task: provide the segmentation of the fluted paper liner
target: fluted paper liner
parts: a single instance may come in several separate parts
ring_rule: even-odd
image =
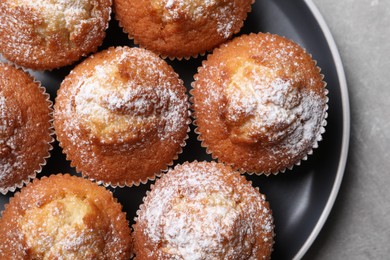
[[[272,170],[264,172],[249,171],[235,163],[222,161],[220,159],[212,150],[207,144],[207,143],[199,130],[197,123],[197,114],[194,108],[194,100],[193,91],[196,87],[196,83],[198,79],[198,73],[202,70],[204,65],[207,63],[207,59],[202,61],[202,65],[198,68],[198,72],[194,76],[194,80],[191,84],[192,88],[190,91],[190,100],[193,119],[194,130],[197,135],[197,140],[200,141],[202,147],[205,148],[207,154],[211,155],[212,159],[226,164],[237,170],[243,174],[245,173],[251,175],[255,174],[258,175],[264,175],[268,176],[272,174],[272,175],[276,175],[280,172],[284,173],[287,169],[292,170],[294,166],[299,166],[301,162],[307,160],[309,155],[312,155],[314,149],[318,148],[319,144],[318,143],[323,139],[323,135],[325,132],[325,126],[327,125],[327,121],[328,113],[327,114],[328,107],[328,103],[329,99],[327,95],[329,90],[325,88],[327,84],[324,80],[324,75],[319,72],[321,72],[321,68],[317,66],[317,61],[313,59],[312,60],[322,79],[323,89],[325,97],[325,104],[323,112],[323,119],[319,126],[319,130],[310,148],[308,148],[307,153],[297,160],[292,162],[288,165],[282,169],[274,171]],[[307,54],[312,58],[312,55],[305,50],[305,49],[301,47],[305,52]],[[221,49],[217,48],[213,51]],[[220,47],[225,45],[230,43],[225,44],[220,46]],[[208,57],[212,55],[210,53]],[[269,33],[265,33],[269,35]]]
[[[248,15],[252,10],[252,6],[256,0],[252,0],[250,6],[248,11],[247,9],[246,15],[239,23],[237,27],[238,29],[235,31],[231,32],[231,35],[220,42],[214,45],[214,46],[204,50],[197,53],[186,55],[179,56],[171,55],[168,53],[162,53],[158,50],[150,48],[148,48],[150,47],[140,43],[139,38],[142,38],[142,34],[141,36],[134,35],[127,31],[123,25],[122,21],[120,21],[116,14],[115,18],[118,22],[119,27],[123,29],[121,30],[127,35],[130,40],[133,40],[134,44],[135,44],[141,47],[152,51],[159,55],[163,59],[178,60],[180,61],[184,59],[185,60],[189,60],[192,58],[196,59],[196,58],[205,56],[208,52],[210,52],[215,48],[221,44],[233,38],[235,34],[239,33],[239,31],[243,28],[245,20],[246,20]],[[114,9],[116,8],[114,2]],[[203,37],[207,37],[207,35],[203,36]],[[201,34],[199,37],[202,37]]]
[[[108,180],[112,177],[102,178],[98,176],[103,176],[103,172],[101,172],[97,175],[88,174],[87,172],[92,172],[91,169],[86,171],[82,161],[76,157],[73,151],[74,145],[69,145],[74,142],[66,139],[70,139],[64,136],[62,141],[58,133],[64,134],[64,129],[57,129],[57,138],[59,142],[59,146],[62,148],[62,152],[66,155],[66,159],[70,161],[70,165],[73,167],[85,177],[107,187],[110,186],[114,188],[117,187],[124,187],[139,186],[140,184],[144,184],[150,181],[154,180],[168,170],[168,167],[174,163],[174,162],[183,151],[183,148],[186,144],[186,140],[189,138],[188,133],[190,130],[189,126],[191,122],[190,115],[190,105],[188,99],[188,95],[184,93],[184,83],[176,72],[173,72],[178,80],[178,85],[182,86],[183,92],[179,95],[185,94],[185,99],[180,102],[181,103],[180,108],[183,108],[180,113],[181,118],[185,113],[186,117],[179,120],[183,123],[182,128],[179,129],[182,140],[175,140],[175,150],[177,146],[177,151],[170,151],[175,154],[168,163],[164,163],[164,166],[152,175],[139,179],[133,179],[130,177],[127,179],[121,178],[123,179],[118,178],[113,181]],[[112,47],[106,51],[114,51],[121,48],[129,48],[127,47],[118,47],[114,48]],[[157,58],[163,62],[173,70],[166,62],[156,55],[152,54]],[[107,168],[111,172],[115,172],[115,170],[111,168]],[[58,105],[57,110],[60,106],[61,102],[56,101]],[[144,52],[149,54],[150,51],[142,50]],[[73,82],[69,84],[74,85],[73,79],[69,79]],[[133,48],[139,50],[141,53],[141,48]],[[59,111],[59,115],[65,111]],[[129,158],[131,157],[131,153],[128,154]],[[103,164],[101,168],[106,168]],[[63,94],[62,99],[66,98]],[[61,105],[62,109],[65,107]],[[65,119],[61,119],[62,122]],[[122,173],[126,173],[123,170]],[[76,138],[78,141],[79,137]]]
[[[19,182],[14,184],[13,186],[7,187],[0,187],[0,193],[4,195],[10,192],[15,192],[16,189],[20,189],[25,185],[29,183],[36,178],[37,174],[41,172],[43,167],[47,164],[47,160],[50,158],[51,154],[50,152],[53,148],[52,144],[54,141],[54,137],[53,118],[53,107],[52,109],[53,104],[50,99],[50,95],[46,92],[46,88],[41,85],[41,83],[32,76],[23,68],[17,65],[12,64],[12,62],[5,62],[5,63],[23,72],[30,77],[32,81],[42,94],[45,98],[46,103],[48,107],[49,113],[49,120],[50,126],[48,130],[49,139],[50,139],[47,143],[47,153],[36,166],[32,167],[33,169],[29,175],[25,178]]]
[[[274,233],[275,228],[274,219],[272,214],[272,210],[267,200],[265,194],[261,193],[259,187],[254,187],[252,181],[248,180],[237,172],[237,177],[241,180],[245,180],[253,189],[257,191],[263,201],[267,206],[269,211],[265,213],[269,217],[271,222],[269,227],[272,231],[271,238],[272,236],[272,242],[270,250],[273,251],[275,232]],[[145,203],[146,198],[150,196],[151,192],[155,192],[155,187],[157,183],[168,176],[162,176],[162,178],[157,180],[156,183],[151,185],[149,190],[146,193],[142,200],[142,202],[139,206],[138,210],[136,211],[136,215],[133,220],[134,220],[134,224],[132,225],[133,233],[132,238],[133,236],[133,244],[135,244],[136,239],[134,229],[135,231],[138,220],[138,217],[141,211],[145,212],[146,208]],[[232,172],[236,172],[231,167],[222,163],[218,163],[213,161],[211,162],[199,162],[196,160],[192,162],[185,161],[183,164],[177,165],[169,170],[167,174],[171,171],[177,170],[179,166],[180,167],[185,166],[189,166],[193,164],[205,164],[205,165],[209,164],[211,166],[220,165],[231,168]],[[134,259],[138,259],[136,254]],[[150,210],[154,210],[151,207]],[[187,214],[184,211],[183,214]],[[183,187],[184,189],[187,187]]]

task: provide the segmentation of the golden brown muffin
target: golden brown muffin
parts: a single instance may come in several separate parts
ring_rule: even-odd
[[[51,135],[53,131],[51,124],[52,103],[49,99],[49,95],[45,93],[45,89],[29,75],[25,72],[7,64],[0,63],[0,167],[0,193],[6,193],[21,187],[31,179],[35,177],[45,163],[50,154],[49,151],[53,147],[49,144],[54,140]]]
[[[96,51],[103,41],[110,16],[112,0],[83,0],[79,1],[73,0],[66,1],[54,0],[4,0],[0,2],[0,52],[9,60],[19,65],[34,69],[52,69],[71,64],[90,53]]]
[[[168,64],[152,52],[138,48],[118,47],[108,49],[89,58],[75,68],[62,83],[56,100],[54,116],[54,124],[58,139],[72,165],[76,167],[84,175],[108,185],[117,186],[129,186],[152,179],[174,161],[184,145],[190,121],[189,116],[189,107],[185,88],[178,76]]]
[[[212,155],[220,161],[227,163],[242,171],[268,174],[283,171],[287,168],[291,168],[312,152],[324,131],[327,106],[327,92],[320,70],[309,54],[304,51],[300,46],[287,39],[276,35],[259,33],[241,36],[222,46],[212,54],[198,71],[193,84],[193,105],[195,121],[200,140]]]
[[[177,166],[159,179],[144,199],[144,203],[140,207],[134,228],[133,237],[136,259],[254,259],[270,259],[273,243],[273,218],[269,205],[264,196],[241,175],[227,166],[213,162],[192,162]]]
[[[24,188],[12,198],[2,214],[0,221],[0,231],[2,235],[0,242],[0,259],[127,259],[132,256],[132,246],[129,226],[121,206],[109,191],[88,180],[73,176],[60,174],[35,180]]]
[[[240,30],[254,0],[190,0],[186,1],[180,0],[145,0],[141,1],[119,0],[114,0],[114,11],[121,27],[129,34],[129,38],[132,38],[143,47],[151,50],[165,57],[176,58],[188,58],[199,54],[203,54],[225,41]]]

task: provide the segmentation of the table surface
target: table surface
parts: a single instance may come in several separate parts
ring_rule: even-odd
[[[333,35],[342,59],[347,79],[351,113],[351,135],[348,160],[344,177],[337,199],[329,217],[318,237],[303,259],[389,259],[390,251],[390,172],[390,133],[389,129],[390,119],[390,0],[313,0],[322,14]]]

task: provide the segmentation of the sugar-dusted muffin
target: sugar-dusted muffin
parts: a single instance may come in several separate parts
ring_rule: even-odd
[[[45,163],[50,154],[53,130],[51,124],[52,103],[49,99],[49,95],[45,93],[45,89],[27,73],[10,65],[4,63],[0,63],[0,193],[6,193],[21,187],[31,179],[35,177]]]
[[[187,100],[186,90],[182,81],[169,65],[154,53],[140,48],[117,47],[106,50],[87,59],[76,67],[65,79],[61,85],[56,100],[54,116],[54,124],[58,140],[71,163],[85,176],[111,186],[129,186],[153,179],[169,166],[181,151],[186,139],[190,121],[189,116],[189,104]]]
[[[129,225],[126,219],[126,214],[122,212],[122,207],[108,190],[88,180],[79,177],[59,174],[48,177],[44,177],[40,180],[36,179],[15,195],[5,207],[0,220],[0,231],[2,235],[0,242],[0,259],[120,259],[128,260],[132,254],[132,244]]]
[[[0,53],[9,60],[19,65],[34,69],[52,69],[71,64],[90,53],[96,51],[103,41],[110,17],[112,0],[71,0],[67,1],[55,0],[4,0],[0,2]]]
[[[233,168],[250,173],[276,173],[292,167],[308,156],[317,145],[324,130],[328,98],[323,77],[315,62],[308,53],[296,43],[277,35],[259,33],[241,36],[215,50],[200,67],[193,83],[193,109],[199,138],[214,158],[233,166]]]
[[[188,58],[199,54],[203,54],[207,51],[212,49],[225,41],[240,30],[254,0],[189,0],[185,1],[181,0],[148,0],[142,1],[120,0],[114,0],[114,11],[117,19],[124,30],[132,38],[143,47],[154,51],[164,57],[177,58]]]
[[[159,179],[144,199],[144,203],[140,207],[134,228],[133,236],[134,248],[136,259],[265,259],[269,259],[272,251],[274,233],[273,216],[264,195],[241,175],[228,166],[211,162],[192,162],[177,166]]]

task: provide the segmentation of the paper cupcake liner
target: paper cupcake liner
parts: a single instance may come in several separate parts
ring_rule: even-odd
[[[320,125],[319,130],[311,146],[303,157],[297,161],[290,164],[283,169],[276,171],[258,173],[254,172],[246,172],[250,175],[256,174],[257,175],[261,175],[263,174],[267,176],[271,175],[276,175],[280,172],[283,173],[287,170],[292,170],[296,166],[300,166],[303,161],[307,161],[309,158],[309,156],[313,155],[315,148],[316,150],[319,146],[319,142],[323,140],[323,134],[326,132],[325,127],[327,124],[327,120],[326,120],[328,116],[327,109],[328,111],[328,103],[329,99],[327,95],[329,91],[326,89],[327,83],[324,81],[322,81],[323,85],[324,92],[325,98],[325,104],[323,112],[324,117]],[[322,79],[324,79],[324,75],[322,73],[321,75]],[[317,61],[313,60],[316,65]],[[319,71],[321,70],[318,66]]]
[[[327,123],[326,117],[329,115],[325,112],[324,116],[324,120],[322,122],[320,129],[316,138],[311,147],[308,151],[302,158],[297,161],[292,163],[284,168],[276,171],[262,172],[248,171],[244,168],[238,167],[233,163],[229,163],[224,161],[220,161],[218,156],[213,153],[211,148],[207,145],[202,137],[202,135],[198,128],[196,117],[196,113],[197,112],[193,111],[193,124],[195,128],[194,131],[197,135],[197,140],[201,143],[201,147],[205,148],[207,154],[211,156],[213,160],[230,165],[233,169],[238,170],[241,174],[256,175],[264,175],[268,176],[272,174],[272,175],[276,175],[280,172],[283,173],[287,170],[292,170],[296,166],[300,166],[302,161],[308,160],[308,156],[313,154],[314,150],[319,147],[318,143],[324,138],[322,136],[325,132],[325,127]],[[329,106],[325,105],[325,110],[327,110]],[[193,100],[192,96],[189,100]],[[190,95],[191,93],[193,91],[190,91]]]
[[[186,142],[189,137],[187,133],[191,130],[188,126],[186,136],[180,144],[180,148],[172,159],[172,161],[166,164],[164,168],[161,169],[152,176],[149,176],[144,179],[134,180],[135,181],[114,182],[110,182],[97,179],[83,173],[84,172],[79,165],[75,164],[73,160],[68,155],[67,149],[63,147],[61,142],[59,140],[59,145],[62,149],[63,154],[66,156],[66,160],[70,162],[71,167],[75,168],[76,172],[80,173],[83,177],[95,182],[98,184],[103,186],[107,188],[109,187],[116,188],[120,188],[136,186],[137,187],[142,184],[146,184],[150,181],[154,181],[155,179],[160,177],[169,170],[169,167],[173,165],[175,160],[177,160],[179,156],[183,151],[183,149],[186,145]]]
[[[268,200],[267,201],[267,196],[263,193],[261,193],[260,188],[256,186],[254,186],[252,181],[248,180],[248,181],[252,186],[253,187],[261,194],[263,199],[268,206],[270,213],[270,215],[272,219],[272,226],[271,224],[272,230],[272,240],[271,254],[274,250],[275,240],[276,235],[275,228],[275,220],[274,218],[272,209]]]
[[[162,168],[153,174],[153,176],[148,176],[144,179],[135,180],[131,181],[115,182],[100,180],[98,178],[92,177],[84,173],[85,171],[82,170],[83,167],[74,162],[74,161],[69,155],[71,149],[64,146],[62,142],[57,138],[59,145],[62,149],[62,153],[66,156],[66,160],[70,162],[70,166],[76,169],[76,172],[80,173],[83,177],[95,182],[105,187],[119,188],[130,187],[134,186],[138,187],[139,185],[148,183],[149,181],[153,181],[157,178],[161,177],[164,173],[168,171],[170,166],[174,165],[174,161],[178,159],[180,154],[182,154],[183,150],[187,143],[188,138],[189,140],[190,125],[192,121],[191,119],[191,115],[189,99],[188,95],[186,93],[186,104],[187,116],[185,124],[187,127],[186,134],[179,144],[178,149],[170,162],[165,164]],[[179,78],[179,84],[184,85],[183,80]],[[178,77],[180,76],[175,72]]]
[[[281,169],[267,171],[263,172],[249,171],[242,167],[236,165],[235,163],[222,161],[219,158],[206,143],[208,142],[204,140],[201,132],[198,128],[197,121],[197,117],[196,112],[194,108],[194,98],[193,91],[195,88],[195,83],[198,79],[198,75],[201,70],[203,70],[205,64],[207,63],[208,56],[197,69],[197,73],[193,76],[194,80],[191,84],[192,89],[189,91],[190,95],[190,99],[193,121],[194,131],[197,135],[197,139],[200,143],[201,147],[205,148],[207,154],[211,155],[212,159],[230,166],[234,169],[238,171],[242,174],[254,175],[276,175],[280,172],[284,173],[287,170],[292,170],[296,166],[301,165],[301,162],[308,160],[308,156],[313,154],[313,150],[319,147],[319,143],[323,138],[323,134],[326,132],[325,127],[327,124],[327,120],[328,115],[327,111],[329,107],[328,104],[329,99],[328,96],[329,90],[326,88],[327,84],[324,80],[324,75],[320,73],[321,69],[317,64],[316,60],[312,59],[312,61],[319,73],[322,81],[325,98],[325,104],[323,112],[323,119],[320,124],[318,133],[310,147],[308,148],[304,156]],[[307,50],[301,47],[305,52],[307,54],[312,58],[312,55],[306,51]],[[221,46],[228,44],[226,43],[213,50],[219,50]],[[289,40],[288,38],[281,36],[283,38]],[[264,34],[270,34],[269,32]]]
[[[252,0],[249,8],[246,13],[246,16],[239,22],[238,29],[230,33],[232,34],[219,43],[214,45],[214,46],[202,51],[201,52],[190,55],[176,56],[172,56],[167,54],[163,54],[156,50],[150,48],[140,43],[137,37],[134,35],[128,32],[124,27],[121,21],[116,17],[115,18],[118,22],[119,27],[120,27],[125,34],[127,34],[129,40],[131,40],[137,45],[142,48],[152,51],[164,59],[168,59],[172,61],[176,60],[180,61],[184,59],[184,60],[197,59],[197,58],[206,56],[207,53],[212,53],[213,49],[228,41],[233,38],[236,34],[240,32],[244,25],[244,23],[247,18],[249,13],[252,12],[252,6],[256,0]]]
[[[275,237],[276,236],[275,231],[275,223],[272,209],[271,209],[269,201],[267,200],[267,196],[263,193],[260,192],[260,188],[256,186],[254,186],[252,181],[246,179],[243,175],[239,175],[238,177],[243,180],[247,182],[260,194],[261,198],[266,205],[268,206],[269,212],[272,222],[271,229],[272,227],[272,245],[271,252],[273,252],[274,251]],[[142,201],[137,210],[134,218],[133,219],[134,223],[131,227],[133,232],[132,231],[132,236],[134,242],[135,240],[134,235],[135,225],[136,227],[138,221],[138,217],[141,211],[145,211],[146,208],[145,203],[146,198],[147,198],[154,189],[155,188],[155,184],[151,184],[149,190],[146,191],[145,195],[142,199]],[[194,163],[198,163],[203,161],[201,161],[195,160],[191,162],[187,161],[181,164],[180,165],[180,166],[187,165]],[[206,162],[213,165],[222,164],[226,166],[230,166],[228,164],[212,161],[210,162]],[[176,166],[170,169],[171,170],[175,170]],[[137,259],[136,254],[134,258],[135,259]],[[237,171],[235,170],[232,168],[233,171]]]
[[[182,155],[183,149],[186,145],[189,138],[190,127],[188,126],[190,125],[192,121],[190,117],[191,117],[190,105],[188,101],[187,102],[187,109],[188,117],[186,122],[187,128],[186,133],[187,131],[187,133],[180,144],[179,143],[179,148],[172,160],[163,167],[152,176],[149,176],[144,179],[141,179],[136,181],[120,183],[115,183],[109,182],[99,181],[95,179],[91,179],[102,185],[106,187],[110,187],[114,188],[119,187],[119,188],[136,186],[137,187],[142,184],[146,184],[150,181],[155,181],[157,177],[158,179],[170,169],[170,166],[174,166],[174,161],[176,161],[179,157],[181,153]]]
[[[24,179],[17,183],[13,186],[4,188],[0,186],[0,193],[4,195],[10,192],[15,192],[15,190],[20,189],[32,181],[36,178],[37,174],[41,173],[43,167],[47,164],[47,160],[51,157],[51,152],[53,149],[52,143],[55,141],[54,137],[55,133],[53,125],[53,103],[50,99],[50,95],[46,92],[46,88],[42,86],[40,81],[36,80],[25,68],[18,66],[13,65],[13,63],[9,62],[4,62],[22,71],[28,75],[45,98],[46,103],[49,109],[49,120],[50,126],[48,130],[50,139],[47,143],[48,147],[47,148],[47,155],[43,156],[41,161],[29,175]]]

